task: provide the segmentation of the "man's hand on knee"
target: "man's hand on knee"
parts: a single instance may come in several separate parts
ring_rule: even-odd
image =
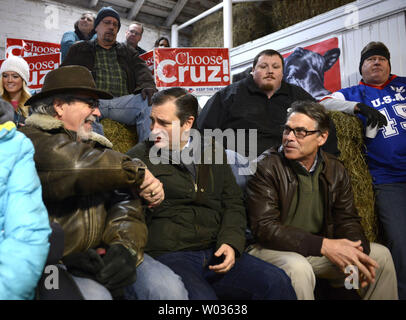
[[[365,287],[367,284],[375,281],[375,270],[379,267],[377,262],[363,252],[360,240],[355,242],[345,239],[330,239],[324,238],[322,243],[321,254],[329,259],[333,263],[339,267],[343,272],[347,266],[352,265],[356,266],[359,270],[361,287]]]

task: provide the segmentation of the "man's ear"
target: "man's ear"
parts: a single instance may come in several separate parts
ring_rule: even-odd
[[[195,120],[195,117],[193,116],[189,116],[189,118],[184,122],[183,126],[185,126],[185,130],[190,130],[192,127]]]
[[[53,105],[54,109],[57,114],[58,118],[61,118],[63,116],[64,112],[64,104],[61,100],[57,99],[55,99],[53,103]]]
[[[328,131],[325,131],[321,133],[318,137],[318,146],[320,147],[326,143],[329,133]]]
[[[103,23],[100,22],[96,27],[95,29],[94,27],[94,31],[97,35],[98,30],[100,29],[100,25]]]

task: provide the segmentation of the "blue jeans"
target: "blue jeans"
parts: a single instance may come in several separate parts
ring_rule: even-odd
[[[379,218],[383,228],[385,239],[385,244],[391,252],[393,259],[397,275],[399,299],[406,300],[406,183],[395,183],[393,184],[385,184],[375,185],[376,202],[378,209]]]
[[[129,300],[188,300],[188,294],[180,277],[174,273],[171,269],[144,253],[144,260],[137,268],[137,278],[136,282],[125,289],[125,298]],[[72,276],[80,290],[85,300],[111,300],[112,297],[109,291],[101,284],[91,279]]]
[[[182,281],[182,279],[169,268],[163,264],[144,253],[144,261],[137,267],[137,279],[134,284],[126,288],[125,298],[129,300],[188,300],[188,293]]]
[[[72,275],[72,277],[79,289],[82,294],[83,298],[86,300],[111,300],[113,299],[108,289],[98,282],[88,278],[78,277]]]
[[[226,274],[219,274],[209,270],[208,266],[220,263],[214,256],[214,250],[211,249],[196,251],[181,251],[164,254],[157,257],[156,259],[167,265],[176,273],[181,276],[184,284],[189,293],[189,299],[194,300],[215,300],[219,299],[254,300],[277,300],[285,299],[287,300],[296,299],[296,295],[289,278],[284,271],[264,261],[245,253],[238,259],[233,267]]]
[[[148,99],[143,100],[141,94],[135,95],[131,94],[126,96],[116,97],[110,100],[100,99],[100,104],[99,109],[101,113],[101,119],[106,118],[128,125],[136,125],[137,128],[138,140],[140,142],[148,139],[150,132],[150,128],[151,122],[150,118],[151,106],[148,105]]]

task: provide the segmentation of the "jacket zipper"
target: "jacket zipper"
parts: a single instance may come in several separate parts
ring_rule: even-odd
[[[198,189],[197,180],[198,182],[198,175],[199,169],[198,171],[198,166],[196,166],[196,177],[194,181],[193,180],[193,175],[190,173],[189,173],[192,179],[192,183],[194,184],[195,193],[197,193]]]
[[[91,248],[95,239],[95,212],[92,212],[96,210],[95,209],[94,207],[89,205],[88,213],[89,215],[88,220],[89,218],[89,232],[88,239],[87,248]]]

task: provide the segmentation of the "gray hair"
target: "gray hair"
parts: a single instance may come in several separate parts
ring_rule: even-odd
[[[31,109],[32,113],[42,114],[47,115],[49,115],[53,117],[57,114],[54,108],[53,104],[55,97],[53,96],[49,97],[38,100],[31,104]]]
[[[52,116],[53,117],[57,115],[56,110],[55,112],[54,104],[55,100],[59,100],[61,101],[69,104],[75,100],[73,95],[71,94],[57,94],[49,97],[45,97],[41,99],[39,99],[31,104],[31,109],[33,113],[48,115]]]
[[[319,103],[311,101],[297,101],[292,103],[291,107],[287,110],[287,119],[294,113],[300,113],[304,114],[315,121],[317,125],[317,129],[323,132],[329,131],[330,125],[330,118],[324,106]]]

